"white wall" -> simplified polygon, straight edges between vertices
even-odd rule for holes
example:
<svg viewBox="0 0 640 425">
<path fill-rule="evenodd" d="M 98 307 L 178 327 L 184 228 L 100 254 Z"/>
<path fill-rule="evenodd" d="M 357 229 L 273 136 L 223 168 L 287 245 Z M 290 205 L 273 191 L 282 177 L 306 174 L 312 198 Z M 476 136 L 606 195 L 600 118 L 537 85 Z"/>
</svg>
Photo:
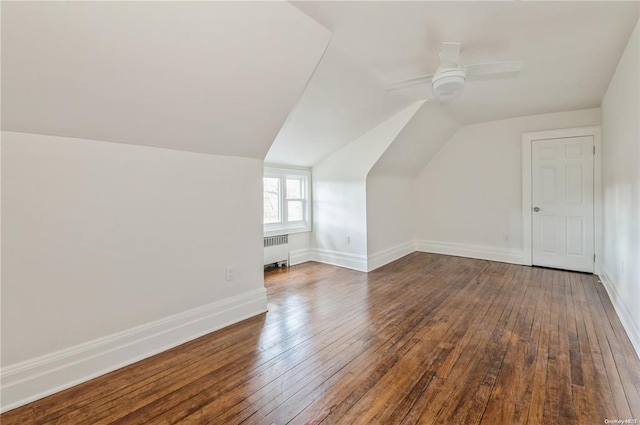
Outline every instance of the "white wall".
<svg viewBox="0 0 640 425">
<path fill-rule="evenodd" d="M 314 222 L 313 237 L 313 248 L 317 255 L 315 259 L 361 270 L 367 270 L 367 224 L 366 181 L 367 175 L 375 163 L 424 102 L 420 101 L 411 105 L 369 131 L 318 163 L 312 169 Z"/>
<path fill-rule="evenodd" d="M 619 315 L 635 347 L 636 351 L 640 356 L 640 104 L 640 21 L 636 26 L 602 101 L 602 179 L 604 224 L 603 229 L 603 257 L 601 262 L 602 278 Z"/>
<path fill-rule="evenodd" d="M 415 233 L 414 222 L 415 216 L 413 181 L 415 176 L 425 164 L 429 162 L 458 129 L 459 125 L 438 102 L 425 102 L 380 157 L 370 171 L 366 181 L 367 201 L 368 270 L 372 270 L 409 253 L 415 250 Z"/>
<path fill-rule="evenodd" d="M 414 234 L 413 178 L 401 175 L 370 174 L 367 179 L 366 190 L 367 214 L 367 223 L 368 269 L 372 270 L 409 253 L 415 251 Z"/>
<path fill-rule="evenodd" d="M 34 396 L 22 388 L 5 388 L 24 371 L 12 367 L 61 350 L 74 351 L 74 347 L 162 319 L 167 319 L 202 306 L 210 306 L 209 316 L 197 331 L 187 326 L 172 340 L 161 342 L 166 346 L 243 318 L 266 310 L 262 268 L 262 160 L 208 155 L 130 145 L 30 134 L 2 132 L 2 217 L 3 221 L 2 320 L 3 405 Z M 144 346 L 137 352 L 128 351 L 118 362 L 127 363 L 126 355 L 143 356 L 162 347 Z M 235 279 L 225 283 L 226 265 L 234 266 Z M 88 367 L 77 379 L 81 380 L 98 371 Z M 244 309 L 245 294 L 252 294 L 254 302 Z M 106 361 L 94 368 L 113 369 L 113 362 Z M 48 392 L 35 383 L 32 391 Z M 213 318 L 223 307 L 227 309 L 224 315 Z M 66 384 L 52 379 L 57 386 Z"/>
<path fill-rule="evenodd" d="M 342 255 L 353 255 L 353 260 L 359 263 L 366 262 L 366 192 L 364 179 L 360 181 L 354 180 L 331 180 L 321 172 L 316 173 L 314 169 L 314 210 L 313 249 L 334 251 Z M 340 264 L 344 266 L 361 270 L 367 268 L 362 264 Z"/>
<path fill-rule="evenodd" d="M 308 250 L 311 246 L 311 231 L 305 232 L 295 233 L 289 234 L 289 242 L 290 250 L 294 251 L 299 250 Z"/>
<path fill-rule="evenodd" d="M 295 265 L 310 261 L 311 259 L 311 247 L 312 243 L 311 236 L 311 231 L 307 232 L 302 232 L 289 234 L 289 250 L 290 254 L 289 261 L 289 265 Z"/>
<path fill-rule="evenodd" d="M 416 213 L 416 235 L 418 242 L 418 249 L 438 252 L 485 257 L 503 261 L 520 262 L 522 247 L 521 205 L 521 133 L 533 131 L 596 125 L 600 124 L 600 110 L 596 109 L 546 114 L 475 124 L 460 128 L 416 177 L 415 185 Z"/>
</svg>

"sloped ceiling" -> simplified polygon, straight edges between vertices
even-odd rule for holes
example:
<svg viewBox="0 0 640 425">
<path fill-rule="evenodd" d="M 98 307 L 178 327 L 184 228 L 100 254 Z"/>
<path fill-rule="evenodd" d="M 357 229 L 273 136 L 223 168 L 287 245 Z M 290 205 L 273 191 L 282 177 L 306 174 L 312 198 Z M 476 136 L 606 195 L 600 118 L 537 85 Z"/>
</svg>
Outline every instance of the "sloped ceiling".
<svg viewBox="0 0 640 425">
<path fill-rule="evenodd" d="M 526 115 L 597 107 L 638 17 L 639 2 L 439 2 L 421 1 L 353 2 L 349 1 L 255 2 L 2 2 L 2 129 L 94 139 L 217 154 L 265 158 L 269 162 L 311 166 L 417 100 L 430 96 L 427 85 L 387 93 L 383 87 L 401 79 L 434 72 L 438 64 L 437 55 L 442 40 L 462 42 L 462 63 L 491 60 L 524 59 L 525 67 L 517 78 L 469 82 L 462 96 L 446 107 L 445 114 L 459 125 Z M 432 120 L 428 125 L 413 120 L 383 158 L 388 169 L 429 155 L 415 152 L 425 132 L 444 135 L 446 126 Z M 414 119 L 428 119 L 429 104 Z"/>
<path fill-rule="evenodd" d="M 370 75 L 368 69 L 356 61 L 341 49 L 339 45 L 332 43 L 328 48 L 299 102 L 293 110 L 265 158 L 266 162 L 304 166 L 311 166 L 388 118 L 410 103 L 401 93 L 388 93 L 381 84 Z"/>
<path fill-rule="evenodd" d="M 301 95 L 331 36 L 326 29 L 287 2 L 2 2 L 2 130 L 103 140 L 215 154 L 263 158 L 292 108 Z"/>
<path fill-rule="evenodd" d="M 419 149 L 420 142 L 429 144 L 428 135 L 445 134 L 449 118 L 461 125 L 527 115 L 598 107 L 638 16 L 640 2 L 435 2 L 426 1 L 348 2 L 299 1 L 293 4 L 330 30 L 333 34 L 331 46 L 339 46 L 346 60 L 359 64 L 363 77 L 372 82 L 371 92 L 383 90 L 385 86 L 402 79 L 433 73 L 438 65 L 438 52 L 442 41 L 456 41 L 462 44 L 461 61 L 466 64 L 494 60 L 524 60 L 524 69 L 520 74 L 509 78 L 468 82 L 462 96 L 442 108 L 448 119 L 442 123 L 432 119 L 428 125 L 415 120 L 429 120 L 433 105 L 426 105 L 381 159 L 379 170 L 401 167 L 405 161 L 412 164 L 404 170 L 413 170 L 416 158 L 428 159 L 427 149 Z M 289 128 L 296 128 L 295 137 L 278 137 L 272 146 L 273 162 L 279 161 L 274 153 L 286 151 L 299 144 L 306 144 L 304 151 L 295 155 L 300 164 L 308 164 L 324 153 L 322 144 L 306 142 L 319 139 L 333 141 L 332 148 L 348 142 L 352 133 L 361 132 L 357 125 L 315 127 L 302 124 L 320 116 L 324 120 L 337 120 L 343 110 L 351 110 L 351 114 L 363 113 L 357 122 L 361 124 L 374 117 L 360 104 L 340 95 L 349 89 L 354 77 L 343 80 L 334 77 L 322 103 L 314 102 L 295 109 L 279 135 L 291 134 Z M 424 85 L 393 92 L 406 105 L 412 101 L 430 96 L 430 88 Z M 322 87 L 328 80 L 322 75 L 314 75 L 309 85 Z M 332 65 L 323 61 L 319 68 L 326 74 L 332 73 Z M 390 102 L 390 92 L 382 100 Z M 368 98 L 366 93 L 360 93 L 360 99 Z"/>
<path fill-rule="evenodd" d="M 435 155 L 442 146 L 450 139 L 460 126 L 450 115 L 447 110 L 437 103 L 430 101 L 422 105 L 422 106 L 405 126 L 388 148 L 380 157 L 369 173 L 370 175 L 385 174 L 407 175 L 412 176 L 417 174 Z"/>
</svg>

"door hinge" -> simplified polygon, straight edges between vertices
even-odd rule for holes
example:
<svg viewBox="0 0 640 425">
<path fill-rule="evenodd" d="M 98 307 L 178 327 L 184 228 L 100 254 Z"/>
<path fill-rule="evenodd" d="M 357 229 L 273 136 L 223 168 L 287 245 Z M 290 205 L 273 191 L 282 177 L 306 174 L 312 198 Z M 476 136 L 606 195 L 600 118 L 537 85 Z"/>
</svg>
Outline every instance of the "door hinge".
<svg viewBox="0 0 640 425">
<path fill-rule="evenodd" d="M 596 148 L 594 145 L 593 147 L 593 152 L 594 156 L 596 152 Z"/>
<path fill-rule="evenodd" d="M 594 264 L 596 261 L 596 256 L 594 253 L 593 258 Z"/>
</svg>

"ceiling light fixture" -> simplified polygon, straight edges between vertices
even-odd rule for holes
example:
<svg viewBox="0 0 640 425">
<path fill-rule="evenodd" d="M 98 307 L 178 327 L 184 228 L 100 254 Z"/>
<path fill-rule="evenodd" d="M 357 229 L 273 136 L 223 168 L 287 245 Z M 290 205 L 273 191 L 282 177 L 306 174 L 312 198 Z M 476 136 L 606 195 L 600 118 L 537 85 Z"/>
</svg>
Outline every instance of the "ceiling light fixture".
<svg viewBox="0 0 640 425">
<path fill-rule="evenodd" d="M 453 98 L 462 93 L 466 79 L 466 75 L 461 66 L 454 68 L 446 68 L 442 67 L 438 69 L 431 82 L 433 91 L 440 100 L 448 100 Z"/>
</svg>

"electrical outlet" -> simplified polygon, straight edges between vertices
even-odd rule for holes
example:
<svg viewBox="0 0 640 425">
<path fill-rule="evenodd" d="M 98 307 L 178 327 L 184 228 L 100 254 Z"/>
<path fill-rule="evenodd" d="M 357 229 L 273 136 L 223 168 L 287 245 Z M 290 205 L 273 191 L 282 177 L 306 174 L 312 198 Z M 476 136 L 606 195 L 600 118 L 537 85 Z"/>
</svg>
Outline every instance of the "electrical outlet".
<svg viewBox="0 0 640 425">
<path fill-rule="evenodd" d="M 350 243 L 350 236 L 346 236 L 345 239 L 345 244 L 349 245 Z"/>
<path fill-rule="evenodd" d="M 225 270 L 225 281 L 233 281 L 234 277 L 234 267 L 232 266 L 227 266 Z"/>
</svg>

